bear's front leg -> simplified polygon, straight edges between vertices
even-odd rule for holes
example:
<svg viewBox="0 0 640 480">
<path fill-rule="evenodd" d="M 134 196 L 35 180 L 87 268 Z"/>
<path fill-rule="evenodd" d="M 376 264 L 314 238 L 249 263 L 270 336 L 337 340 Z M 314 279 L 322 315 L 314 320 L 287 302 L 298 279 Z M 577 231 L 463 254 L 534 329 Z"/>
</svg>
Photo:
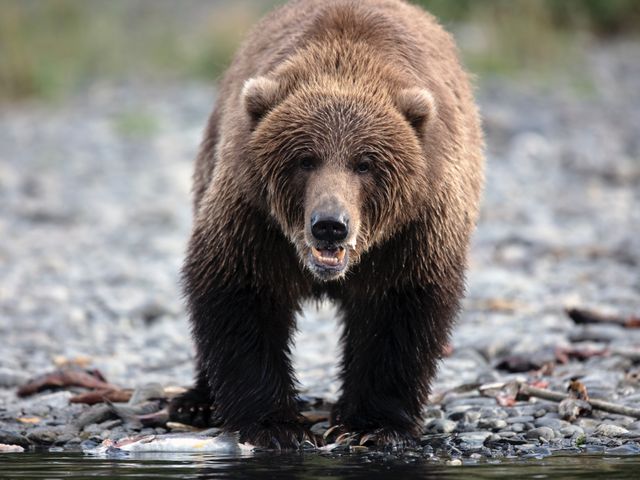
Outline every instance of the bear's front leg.
<svg viewBox="0 0 640 480">
<path fill-rule="evenodd" d="M 205 378 L 215 403 L 215 413 L 221 420 L 223 430 L 240 433 L 240 441 L 267 448 L 286 449 L 297 448 L 307 436 L 300 422 L 295 399 L 295 390 L 291 364 L 289 344 L 294 312 L 287 309 L 266 291 L 258 293 L 250 287 L 210 285 L 200 294 L 192 288 L 189 300 L 190 311 L 197 354 L 197 364 L 200 369 L 199 378 Z"/>
<path fill-rule="evenodd" d="M 448 340 L 449 331 L 457 310 L 458 300 L 435 287 L 426 287 L 389 291 L 376 295 L 343 299 L 344 319 L 342 377 L 343 384 L 341 397 L 334 409 L 332 417 L 334 424 L 342 425 L 345 430 L 359 434 L 362 442 L 372 442 L 378 445 L 405 445 L 413 443 L 420 436 L 422 429 L 422 409 L 430 390 L 430 383 L 435 374 L 438 361 Z"/>
</svg>

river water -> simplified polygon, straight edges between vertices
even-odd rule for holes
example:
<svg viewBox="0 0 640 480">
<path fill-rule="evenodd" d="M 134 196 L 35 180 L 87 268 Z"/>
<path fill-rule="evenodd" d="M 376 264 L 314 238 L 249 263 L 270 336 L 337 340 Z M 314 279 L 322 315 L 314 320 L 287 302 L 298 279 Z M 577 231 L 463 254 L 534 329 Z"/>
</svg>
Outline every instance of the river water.
<svg viewBox="0 0 640 480">
<path fill-rule="evenodd" d="M 415 458 L 401 458 L 391 455 L 362 454 L 358 455 L 280 454 L 266 453 L 247 456 L 201 455 L 165 455 L 139 454 L 118 458 L 103 458 L 91 457 L 74 452 L 3 454 L 0 458 L 0 479 L 84 479 L 88 478 L 109 479 L 202 479 L 231 478 L 235 479 L 294 478 L 306 479 L 321 478 L 349 479 L 392 478 L 423 478 L 456 479 L 480 478 L 559 479 L 638 479 L 640 472 L 640 457 L 632 456 L 557 455 L 540 459 L 514 460 L 503 460 L 498 463 L 484 462 L 457 466 Z"/>
</svg>

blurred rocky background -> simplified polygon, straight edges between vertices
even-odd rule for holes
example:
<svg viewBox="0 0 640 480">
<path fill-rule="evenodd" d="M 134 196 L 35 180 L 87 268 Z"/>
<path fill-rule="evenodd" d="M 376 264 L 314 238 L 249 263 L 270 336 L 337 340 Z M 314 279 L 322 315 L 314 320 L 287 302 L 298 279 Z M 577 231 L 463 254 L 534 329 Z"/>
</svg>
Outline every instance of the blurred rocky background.
<svg viewBox="0 0 640 480">
<path fill-rule="evenodd" d="M 276 2 L 180 0 L 1 0 L 0 5 L 0 433 L 0 443 L 72 444 L 121 436 L 141 429 L 110 415 L 85 416 L 81 423 L 73 421 L 89 407 L 67 402 L 83 388 L 53 389 L 19 400 L 15 390 L 32 377 L 61 367 L 98 368 L 110 383 L 147 393 L 149 383 L 167 387 L 189 385 L 192 374 L 192 348 L 179 289 L 179 269 L 190 226 L 190 173 L 201 134 L 215 98 L 215 82 L 248 27 Z M 475 75 L 487 139 L 488 173 L 482 216 L 472 250 L 467 301 L 435 387 L 425 434 L 456 433 L 467 450 L 493 442 L 526 453 L 545 446 L 637 449 L 640 425 L 636 418 L 600 413 L 567 421 L 555 403 L 493 398 L 481 395 L 476 386 L 493 382 L 526 382 L 564 393 L 572 377 L 579 377 L 591 396 L 634 408 L 640 407 L 640 331 L 635 322 L 640 312 L 640 2 L 632 0 L 427 0 L 419 2 L 436 14 L 457 39 L 465 63 Z M 309 306 L 301 317 L 295 360 L 304 394 L 334 401 L 338 323 L 331 305 Z M 566 308 L 585 310 L 592 324 L 567 316 Z"/>
</svg>

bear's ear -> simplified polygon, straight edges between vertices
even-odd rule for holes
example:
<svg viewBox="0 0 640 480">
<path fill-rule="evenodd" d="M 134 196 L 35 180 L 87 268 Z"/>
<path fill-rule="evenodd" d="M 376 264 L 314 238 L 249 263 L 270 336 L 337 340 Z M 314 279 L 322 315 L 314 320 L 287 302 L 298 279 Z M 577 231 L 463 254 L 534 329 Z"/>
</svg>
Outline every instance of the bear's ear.
<svg viewBox="0 0 640 480">
<path fill-rule="evenodd" d="M 403 89 L 399 92 L 396 101 L 397 107 L 411 125 L 418 133 L 422 133 L 427 124 L 436 116 L 436 105 L 434 97 L 429 90 L 417 87 Z"/>
<path fill-rule="evenodd" d="M 241 95 L 246 111 L 254 122 L 258 121 L 281 101 L 283 96 L 281 85 L 278 81 L 262 76 L 247 79 L 243 86 Z"/>
</svg>

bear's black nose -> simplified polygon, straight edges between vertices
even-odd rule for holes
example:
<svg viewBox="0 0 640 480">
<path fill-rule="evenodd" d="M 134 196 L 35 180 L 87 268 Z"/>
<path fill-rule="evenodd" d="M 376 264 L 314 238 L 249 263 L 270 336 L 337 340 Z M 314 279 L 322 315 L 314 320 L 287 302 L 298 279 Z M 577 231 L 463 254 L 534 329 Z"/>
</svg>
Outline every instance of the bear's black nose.
<svg viewBox="0 0 640 480">
<path fill-rule="evenodd" d="M 332 217 L 325 217 L 315 216 L 312 220 L 311 230 L 314 237 L 320 241 L 333 242 L 343 241 L 348 235 L 348 228 L 347 221 L 343 221 Z"/>
</svg>

